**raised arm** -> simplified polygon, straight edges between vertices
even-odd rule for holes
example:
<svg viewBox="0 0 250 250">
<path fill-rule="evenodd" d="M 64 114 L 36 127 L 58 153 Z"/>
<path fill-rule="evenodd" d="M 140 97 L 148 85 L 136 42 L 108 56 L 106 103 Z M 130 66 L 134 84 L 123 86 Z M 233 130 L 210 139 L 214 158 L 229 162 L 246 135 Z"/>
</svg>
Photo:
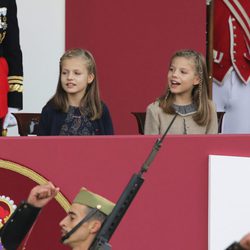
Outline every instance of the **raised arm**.
<svg viewBox="0 0 250 250">
<path fill-rule="evenodd" d="M 35 186 L 30 192 L 27 201 L 22 202 L 16 209 L 2 229 L 0 233 L 1 237 L 1 241 L 5 249 L 9 250 L 13 250 L 17 249 L 29 231 L 36 219 L 42 207 L 43 207 L 50 201 L 55 197 L 59 190 L 59 188 L 57 188 L 49 181 L 47 184 Z"/>
</svg>

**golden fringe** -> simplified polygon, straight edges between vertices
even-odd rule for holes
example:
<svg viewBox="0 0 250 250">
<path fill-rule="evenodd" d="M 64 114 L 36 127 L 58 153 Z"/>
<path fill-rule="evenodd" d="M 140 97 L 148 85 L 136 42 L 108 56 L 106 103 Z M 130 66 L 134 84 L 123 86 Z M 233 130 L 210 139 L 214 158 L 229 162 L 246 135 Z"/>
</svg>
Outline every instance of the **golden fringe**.
<svg viewBox="0 0 250 250">
<path fill-rule="evenodd" d="M 6 169 L 20 174 L 27 177 L 32 180 L 41 185 L 41 184 L 45 184 L 49 181 L 34 171 L 24 166 L 8 161 L 2 160 L 0 158 L 0 168 Z M 55 198 L 57 201 L 66 212 L 68 212 L 70 205 L 69 201 L 65 198 L 61 192 L 59 192 L 56 196 Z"/>
</svg>

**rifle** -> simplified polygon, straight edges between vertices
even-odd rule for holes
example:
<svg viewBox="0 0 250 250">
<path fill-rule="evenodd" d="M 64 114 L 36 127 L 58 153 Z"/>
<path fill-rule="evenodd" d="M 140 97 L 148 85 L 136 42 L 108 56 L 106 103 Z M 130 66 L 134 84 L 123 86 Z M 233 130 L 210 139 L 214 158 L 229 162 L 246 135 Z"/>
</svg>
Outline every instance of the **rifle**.
<svg viewBox="0 0 250 250">
<path fill-rule="evenodd" d="M 168 127 L 163 135 L 160 139 L 158 138 L 153 147 L 149 155 L 138 173 L 133 174 L 130 180 L 117 202 L 112 212 L 106 219 L 103 224 L 103 225 L 94 240 L 89 250 L 111 250 L 111 246 L 109 243 L 109 241 L 120 222 L 136 195 L 139 190 L 144 182 L 143 175 L 148 169 L 155 157 L 160 148 L 165 137 L 172 125 L 177 116 L 177 113 L 171 121 Z"/>
</svg>

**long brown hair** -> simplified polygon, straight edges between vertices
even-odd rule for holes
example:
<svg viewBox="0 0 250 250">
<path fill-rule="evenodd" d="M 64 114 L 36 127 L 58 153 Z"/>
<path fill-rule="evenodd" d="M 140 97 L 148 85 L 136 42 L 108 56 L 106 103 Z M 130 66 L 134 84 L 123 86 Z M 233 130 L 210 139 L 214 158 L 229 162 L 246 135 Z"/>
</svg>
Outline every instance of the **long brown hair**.
<svg viewBox="0 0 250 250">
<path fill-rule="evenodd" d="M 85 62 L 89 74 L 93 74 L 94 78 L 92 82 L 87 86 L 85 93 L 80 102 L 79 108 L 82 113 L 84 109 L 88 108 L 89 110 L 91 120 L 94 120 L 100 118 L 102 114 L 102 104 L 100 98 L 98 82 L 96 68 L 96 64 L 93 55 L 88 51 L 80 48 L 77 48 L 66 51 L 60 59 L 59 70 L 59 77 L 56 92 L 49 102 L 51 102 L 56 109 L 63 112 L 67 112 L 69 107 L 68 99 L 67 94 L 62 87 L 61 82 L 62 64 L 65 59 L 73 58 L 78 57 L 82 58 Z"/>
<path fill-rule="evenodd" d="M 193 50 L 186 49 L 188 50 L 182 50 L 178 51 L 171 57 L 170 66 L 174 58 L 178 57 L 182 57 L 193 60 L 195 68 L 195 73 L 199 78 L 199 84 L 194 86 L 192 93 L 192 100 L 198 111 L 194 113 L 192 117 L 197 124 L 201 126 L 204 126 L 208 124 L 211 118 L 211 108 L 209 104 L 208 91 L 208 76 L 206 64 L 205 60 L 202 54 Z M 163 96 L 159 98 L 160 103 L 160 107 L 162 108 L 165 113 L 174 114 L 175 112 L 173 106 L 174 98 L 174 94 L 170 90 L 168 86 Z"/>
</svg>

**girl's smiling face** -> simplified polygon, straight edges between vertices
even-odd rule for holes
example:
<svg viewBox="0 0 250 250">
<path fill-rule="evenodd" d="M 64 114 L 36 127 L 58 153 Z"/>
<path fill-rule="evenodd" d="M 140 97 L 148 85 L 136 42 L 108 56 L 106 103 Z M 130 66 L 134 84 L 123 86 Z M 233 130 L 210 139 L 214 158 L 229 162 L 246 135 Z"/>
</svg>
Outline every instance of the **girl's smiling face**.
<svg viewBox="0 0 250 250">
<path fill-rule="evenodd" d="M 190 100 L 192 100 L 192 91 L 194 86 L 199 84 L 199 78 L 196 71 L 194 62 L 192 58 L 189 59 L 184 57 L 174 57 L 169 68 L 168 75 L 168 84 L 171 92 L 176 95 L 184 96 L 188 99 L 190 96 Z"/>
</svg>

